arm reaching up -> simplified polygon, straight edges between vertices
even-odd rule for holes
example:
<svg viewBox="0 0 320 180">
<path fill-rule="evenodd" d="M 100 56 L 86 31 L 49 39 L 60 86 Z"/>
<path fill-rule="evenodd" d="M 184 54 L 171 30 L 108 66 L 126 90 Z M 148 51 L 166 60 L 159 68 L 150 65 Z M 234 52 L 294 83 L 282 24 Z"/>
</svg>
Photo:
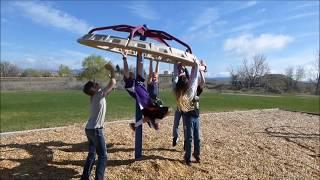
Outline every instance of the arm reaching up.
<svg viewBox="0 0 320 180">
<path fill-rule="evenodd" d="M 179 75 L 180 75 L 182 71 L 182 67 L 181 63 L 178 63 L 174 64 L 174 69 L 172 79 L 172 89 L 174 90 L 176 87 L 176 85 L 178 81 Z"/>
<path fill-rule="evenodd" d="M 202 88 L 204 88 L 205 84 L 205 79 L 204 74 L 207 70 L 207 67 L 203 60 L 201 60 L 200 63 L 200 69 L 199 67 L 200 73 L 200 79 L 199 86 Z"/>
<path fill-rule="evenodd" d="M 159 67 L 159 63 L 160 62 L 156 61 L 156 67 L 154 72 L 153 69 L 153 62 L 154 61 L 150 60 L 149 72 L 149 76 L 148 83 L 152 83 L 152 81 L 157 82 L 158 82 L 158 77 Z"/>
<path fill-rule="evenodd" d="M 115 75 L 115 71 L 113 65 L 110 63 L 108 63 L 104 65 L 105 69 L 108 69 L 106 70 L 110 71 L 110 80 L 108 84 L 104 90 L 102 91 L 104 91 L 104 95 L 107 96 L 112 90 L 115 86 L 116 84 Z"/>
<path fill-rule="evenodd" d="M 124 52 L 122 53 L 121 53 L 123 57 L 122 56 L 123 62 L 124 70 L 123 74 L 124 72 L 124 76 L 126 79 L 129 78 L 129 70 L 127 60 L 127 56 L 125 52 Z"/>
<path fill-rule="evenodd" d="M 207 72 L 207 66 L 203 60 L 202 61 L 201 59 L 200 64 L 199 70 L 205 72 Z"/>
<path fill-rule="evenodd" d="M 155 73 L 158 77 L 159 67 L 159 61 L 156 61 L 156 64 Z"/>
<path fill-rule="evenodd" d="M 189 80 L 189 84 L 188 84 L 190 89 L 189 94 L 189 98 L 193 98 L 196 94 L 197 87 L 198 85 L 199 69 L 199 65 L 197 61 L 195 59 L 194 61 L 194 66 L 192 67 L 191 74 Z"/>
<path fill-rule="evenodd" d="M 137 59 L 138 63 L 137 68 L 137 73 L 140 77 L 144 77 L 143 74 L 143 65 L 142 54 L 140 51 L 137 55 Z"/>
<path fill-rule="evenodd" d="M 146 82 L 151 83 L 152 82 L 153 70 L 153 60 L 150 60 L 149 69 L 148 81 Z"/>
</svg>

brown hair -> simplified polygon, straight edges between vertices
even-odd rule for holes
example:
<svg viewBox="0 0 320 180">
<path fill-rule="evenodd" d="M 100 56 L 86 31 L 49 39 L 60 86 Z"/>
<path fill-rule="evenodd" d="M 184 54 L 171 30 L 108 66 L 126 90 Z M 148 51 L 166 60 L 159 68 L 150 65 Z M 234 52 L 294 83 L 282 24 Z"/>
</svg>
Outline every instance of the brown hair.
<svg viewBox="0 0 320 180">
<path fill-rule="evenodd" d="M 176 100 L 178 101 L 180 98 L 182 96 L 187 92 L 188 88 L 188 81 L 189 81 L 187 77 L 185 76 L 180 76 L 176 85 L 175 90 Z"/>
<path fill-rule="evenodd" d="M 83 90 L 83 92 L 88 95 L 91 96 L 93 96 L 95 94 L 95 90 L 94 89 L 95 83 L 93 81 L 89 81 L 84 85 Z"/>
</svg>

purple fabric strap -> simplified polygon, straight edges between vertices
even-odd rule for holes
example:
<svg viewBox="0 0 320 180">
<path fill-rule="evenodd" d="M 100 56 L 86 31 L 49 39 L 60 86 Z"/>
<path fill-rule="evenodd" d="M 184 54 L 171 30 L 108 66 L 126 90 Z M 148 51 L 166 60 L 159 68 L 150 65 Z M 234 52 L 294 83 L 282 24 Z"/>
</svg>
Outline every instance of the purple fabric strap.
<svg viewBox="0 0 320 180">
<path fill-rule="evenodd" d="M 124 78 L 125 83 L 125 87 L 129 94 L 134 98 L 136 98 L 140 106 L 140 109 L 143 109 L 152 105 L 152 102 L 148 92 L 147 91 L 144 84 L 144 77 L 143 79 L 140 75 L 137 80 L 132 79 L 128 78 Z"/>
</svg>

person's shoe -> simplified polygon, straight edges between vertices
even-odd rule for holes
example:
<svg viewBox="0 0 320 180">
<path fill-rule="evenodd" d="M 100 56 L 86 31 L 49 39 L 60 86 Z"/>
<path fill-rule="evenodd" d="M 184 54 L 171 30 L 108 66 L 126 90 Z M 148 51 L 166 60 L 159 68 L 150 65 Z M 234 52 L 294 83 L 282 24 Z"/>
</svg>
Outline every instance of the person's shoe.
<svg viewBox="0 0 320 180">
<path fill-rule="evenodd" d="M 196 159 L 196 163 L 200 163 L 200 159 L 201 160 L 199 156 L 195 156 L 193 153 L 193 157 Z"/>
<path fill-rule="evenodd" d="M 189 160 L 185 160 L 185 162 L 187 166 L 191 166 L 191 161 Z"/>
<path fill-rule="evenodd" d="M 177 137 L 174 137 L 172 142 L 172 146 L 175 147 L 177 144 Z"/>
<path fill-rule="evenodd" d="M 129 125 L 132 130 L 135 131 L 135 123 L 130 123 Z"/>
</svg>

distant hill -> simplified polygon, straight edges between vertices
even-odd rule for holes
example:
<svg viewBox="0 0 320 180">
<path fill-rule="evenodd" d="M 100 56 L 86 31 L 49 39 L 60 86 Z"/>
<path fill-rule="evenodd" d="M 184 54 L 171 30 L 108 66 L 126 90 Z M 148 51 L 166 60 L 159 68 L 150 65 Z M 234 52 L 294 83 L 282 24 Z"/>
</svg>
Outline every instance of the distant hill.
<svg viewBox="0 0 320 180">
<path fill-rule="evenodd" d="M 231 77 L 215 77 L 211 78 L 205 78 L 209 80 L 222 81 L 230 81 L 231 79 Z"/>
<path fill-rule="evenodd" d="M 214 77 L 212 78 L 205 78 L 206 82 L 206 83 L 213 84 L 211 83 L 220 84 L 229 84 L 231 80 L 231 78 L 229 77 Z"/>
</svg>

